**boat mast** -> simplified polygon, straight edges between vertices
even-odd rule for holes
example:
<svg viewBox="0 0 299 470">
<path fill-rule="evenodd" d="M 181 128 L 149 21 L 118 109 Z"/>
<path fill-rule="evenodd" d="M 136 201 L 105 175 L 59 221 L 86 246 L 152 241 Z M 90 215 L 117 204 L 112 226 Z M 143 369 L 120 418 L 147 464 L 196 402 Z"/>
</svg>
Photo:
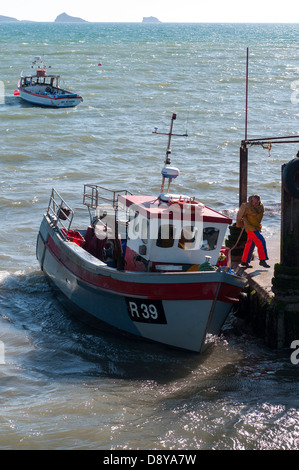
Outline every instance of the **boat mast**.
<svg viewBox="0 0 299 470">
<path fill-rule="evenodd" d="M 167 135 L 168 135 L 168 141 L 165 158 L 164 165 L 170 165 L 171 161 L 170 157 L 171 151 L 170 145 L 172 136 L 181 136 L 186 137 L 188 136 L 187 132 L 187 130 L 185 134 L 173 134 L 172 130 L 174 121 L 176 118 L 176 114 L 174 113 L 173 112 L 170 125 L 170 129 L 169 133 L 165 133 L 157 132 L 158 128 L 155 128 L 154 134 Z M 164 192 L 165 178 L 164 174 L 163 176 L 162 174 L 162 178 L 161 193 L 163 193 Z M 169 181 L 169 185 L 170 185 L 171 178 Z M 169 190 L 169 186 L 168 187 Z"/>
</svg>

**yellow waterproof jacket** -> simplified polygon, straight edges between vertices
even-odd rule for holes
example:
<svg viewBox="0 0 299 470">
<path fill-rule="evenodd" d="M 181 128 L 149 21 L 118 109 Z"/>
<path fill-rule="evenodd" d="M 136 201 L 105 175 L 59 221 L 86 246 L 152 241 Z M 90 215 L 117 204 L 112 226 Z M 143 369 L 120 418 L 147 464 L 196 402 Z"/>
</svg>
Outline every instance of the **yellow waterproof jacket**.
<svg viewBox="0 0 299 470">
<path fill-rule="evenodd" d="M 238 228 L 244 226 L 246 232 L 255 231 L 261 231 L 262 226 L 261 221 L 263 217 L 264 211 L 264 205 L 260 202 L 258 206 L 253 206 L 251 196 L 248 202 L 241 205 L 237 214 L 236 224 Z"/>
</svg>

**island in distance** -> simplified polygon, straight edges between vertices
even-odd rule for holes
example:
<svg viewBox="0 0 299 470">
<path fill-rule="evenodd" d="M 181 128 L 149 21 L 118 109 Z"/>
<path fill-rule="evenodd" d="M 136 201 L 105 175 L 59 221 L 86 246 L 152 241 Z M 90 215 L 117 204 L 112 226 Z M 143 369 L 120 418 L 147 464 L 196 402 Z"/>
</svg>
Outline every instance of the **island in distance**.
<svg viewBox="0 0 299 470">
<path fill-rule="evenodd" d="M 141 22 L 146 23 L 161 23 L 158 19 L 158 18 L 151 16 L 149 17 L 143 17 L 143 21 Z"/>
<path fill-rule="evenodd" d="M 83 23 L 87 22 L 87 21 L 78 17 L 74 17 L 69 15 L 64 12 L 56 17 L 55 22 L 85 22 Z"/>
<path fill-rule="evenodd" d="M 65 13 L 62 13 L 56 17 L 55 22 L 66 22 L 70 23 L 70 22 L 74 23 L 75 22 L 86 23 L 87 21 L 78 17 L 74 17 L 69 15 Z M 19 20 L 15 18 L 6 16 L 0 15 L 0 22 L 19 22 Z"/>
<path fill-rule="evenodd" d="M 0 15 L 0 22 L 15 22 L 20 21 L 15 18 L 6 16 Z"/>
<path fill-rule="evenodd" d="M 87 23 L 89 22 L 79 17 L 75 17 L 67 14 L 65 12 L 57 16 L 54 22 L 59 23 Z M 161 23 L 158 18 L 151 16 L 149 17 L 143 17 L 142 23 Z M 0 15 L 0 22 L 18 22 L 21 21 L 15 18 L 2 15 Z"/>
</svg>

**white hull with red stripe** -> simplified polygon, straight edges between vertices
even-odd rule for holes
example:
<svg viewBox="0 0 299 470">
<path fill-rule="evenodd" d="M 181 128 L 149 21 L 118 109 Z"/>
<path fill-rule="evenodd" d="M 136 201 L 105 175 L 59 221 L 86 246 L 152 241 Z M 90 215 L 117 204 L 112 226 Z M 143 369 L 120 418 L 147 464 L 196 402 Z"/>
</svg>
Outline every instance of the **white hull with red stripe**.
<svg viewBox="0 0 299 470">
<path fill-rule="evenodd" d="M 20 97 L 25 101 L 39 106 L 58 108 L 74 107 L 82 102 L 82 97 L 74 93 L 63 90 L 54 90 L 50 93 L 46 92 L 45 89 L 47 87 L 40 88 L 39 90 L 28 87 L 18 87 Z"/>
<path fill-rule="evenodd" d="M 70 241 L 65 241 L 46 214 L 42 221 L 37 244 L 37 257 L 43 271 L 63 294 L 78 307 L 90 315 L 113 327 L 145 339 L 151 340 L 175 347 L 197 352 L 202 351 L 208 334 L 218 335 L 233 305 L 237 300 L 244 283 L 243 278 L 221 271 L 174 272 L 170 273 L 121 271 L 111 267 L 91 255 L 80 246 Z"/>
</svg>

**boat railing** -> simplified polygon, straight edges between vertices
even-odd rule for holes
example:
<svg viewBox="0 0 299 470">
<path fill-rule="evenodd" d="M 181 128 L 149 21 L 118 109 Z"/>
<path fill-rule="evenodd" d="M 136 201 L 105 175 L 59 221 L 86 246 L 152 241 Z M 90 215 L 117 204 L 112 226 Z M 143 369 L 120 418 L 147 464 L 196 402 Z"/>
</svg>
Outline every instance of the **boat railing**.
<svg viewBox="0 0 299 470">
<path fill-rule="evenodd" d="M 127 234 L 129 217 L 129 209 L 119 204 L 118 197 L 120 195 L 127 195 L 132 193 L 126 190 L 113 190 L 94 184 L 85 184 L 84 189 L 83 204 L 87 206 L 89 211 L 90 219 L 91 224 L 95 226 L 99 220 L 103 223 L 114 229 L 116 233 L 120 234 L 123 238 L 127 238 Z M 91 213 L 93 209 L 95 213 Z"/>
<path fill-rule="evenodd" d="M 73 218 L 74 213 L 70 206 L 66 202 L 53 187 L 51 194 L 47 211 L 47 214 L 54 226 L 58 228 L 63 238 L 66 239 L 70 230 Z"/>
<path fill-rule="evenodd" d="M 105 205 L 113 210 L 117 213 L 119 207 L 118 202 L 118 196 L 121 194 L 127 195 L 132 193 L 126 190 L 113 190 L 94 184 L 85 184 L 84 187 L 83 204 L 87 206 L 92 220 L 91 212 L 91 208 L 95 210 L 101 205 Z"/>
<path fill-rule="evenodd" d="M 118 194 L 132 194 L 126 190 L 112 190 L 98 185 L 92 184 L 85 184 L 84 189 L 83 204 L 94 209 L 96 209 L 100 203 L 109 203 L 115 208 L 117 207 L 118 199 Z"/>
</svg>

